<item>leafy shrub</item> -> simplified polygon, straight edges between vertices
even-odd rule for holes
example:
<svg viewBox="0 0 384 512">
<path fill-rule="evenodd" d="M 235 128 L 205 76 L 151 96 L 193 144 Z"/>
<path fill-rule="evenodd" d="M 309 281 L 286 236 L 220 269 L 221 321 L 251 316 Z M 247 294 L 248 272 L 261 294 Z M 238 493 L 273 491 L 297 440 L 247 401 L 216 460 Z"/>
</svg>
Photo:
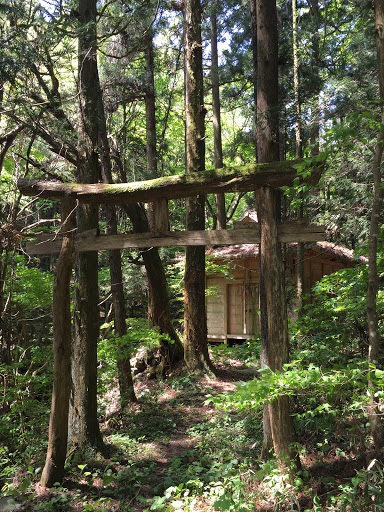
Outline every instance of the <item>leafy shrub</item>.
<svg viewBox="0 0 384 512">
<path fill-rule="evenodd" d="M 351 358 L 366 357 L 368 348 L 368 336 L 366 320 L 366 294 L 368 283 L 368 270 L 366 264 L 361 264 L 353 268 L 347 268 L 322 278 L 314 287 L 311 294 L 311 303 L 304 306 L 302 315 L 293 326 L 291 331 L 293 340 L 298 349 L 298 357 L 319 365 L 326 364 L 348 364 Z M 377 308 L 379 316 L 379 328 L 384 335 L 383 315 L 384 311 L 384 291 L 380 289 L 377 299 Z M 379 280 L 384 278 L 384 258 L 379 258 L 378 264 Z"/>
<path fill-rule="evenodd" d="M 99 393 L 103 394 L 114 381 L 117 374 L 117 362 L 124 358 L 130 358 L 141 348 L 149 348 L 159 346 L 160 337 L 164 339 L 164 335 L 160 335 L 159 331 L 155 328 L 151 329 L 148 326 L 148 320 L 144 318 L 129 318 L 126 320 L 127 326 L 127 333 L 123 336 L 117 336 L 110 332 L 98 342 L 98 352 L 99 366 L 101 370 L 99 381 Z M 112 324 L 102 324 L 102 328 L 109 328 Z"/>
</svg>

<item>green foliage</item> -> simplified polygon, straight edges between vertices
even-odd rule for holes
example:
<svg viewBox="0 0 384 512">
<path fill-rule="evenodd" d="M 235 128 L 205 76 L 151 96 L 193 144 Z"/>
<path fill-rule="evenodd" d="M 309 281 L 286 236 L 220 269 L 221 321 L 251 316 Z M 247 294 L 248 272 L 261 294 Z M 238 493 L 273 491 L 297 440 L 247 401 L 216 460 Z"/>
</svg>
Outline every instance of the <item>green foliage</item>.
<svg viewBox="0 0 384 512">
<path fill-rule="evenodd" d="M 366 293 L 368 282 L 368 269 L 364 263 L 353 268 L 343 269 L 333 274 L 324 277 L 313 288 L 310 298 L 311 302 L 303 307 L 303 314 L 292 327 L 292 334 L 295 341 L 301 349 L 301 356 L 321 365 L 326 360 L 333 362 L 347 363 L 352 356 L 358 352 L 362 355 L 367 354 L 368 344 L 368 338 L 366 322 Z M 383 329 L 382 318 L 384 310 L 384 297 L 383 292 L 379 291 L 377 299 L 377 310 L 379 314 L 380 329 Z M 378 264 L 379 280 L 384 274 L 383 259 L 379 257 Z"/>
<path fill-rule="evenodd" d="M 283 395 L 294 396 L 309 396 L 313 404 L 310 411 L 304 413 L 309 416 L 314 416 L 320 413 L 337 414 L 337 410 L 333 405 L 343 396 L 348 396 L 351 391 L 358 393 L 357 404 L 362 407 L 365 400 L 364 396 L 367 385 L 367 376 L 370 369 L 362 362 L 360 366 L 351 365 L 338 369 L 326 370 L 313 364 L 304 367 L 300 362 L 296 362 L 285 365 L 283 372 L 272 372 L 269 368 L 259 369 L 259 378 L 238 384 L 235 395 L 221 395 L 225 399 L 224 406 L 227 410 L 232 407 L 243 409 L 261 408 L 265 401 L 272 401 Z M 384 381 L 379 371 L 376 375 L 377 392 L 378 396 L 382 396 L 384 392 Z M 209 397 L 208 402 L 221 403 L 220 398 Z M 318 406 L 314 406 L 317 400 L 321 402 Z"/>
<path fill-rule="evenodd" d="M 259 364 L 261 347 L 260 335 L 255 335 L 253 339 L 245 340 L 238 344 L 231 346 L 224 344 L 218 344 L 212 347 L 211 348 L 212 357 L 215 362 L 224 364 L 233 359 L 241 361 L 248 366 L 255 366 Z"/>
<path fill-rule="evenodd" d="M 127 332 L 124 336 L 118 336 L 109 331 L 106 337 L 102 337 L 98 344 L 98 353 L 99 365 L 103 370 L 100 374 L 100 378 L 98 379 L 99 393 L 102 394 L 109 388 L 114 381 L 117 374 L 117 362 L 126 358 L 131 358 L 136 351 L 141 348 L 150 348 L 159 346 L 160 338 L 164 338 L 164 335 L 160 335 L 159 330 L 155 328 L 151 329 L 148 326 L 148 320 L 144 318 L 126 318 Z M 112 322 L 109 324 L 103 324 L 100 329 L 110 329 L 112 326 Z"/>
<path fill-rule="evenodd" d="M 205 267 L 207 275 L 213 274 L 217 274 L 222 276 L 228 279 L 233 279 L 232 268 L 233 270 L 233 265 L 230 259 L 226 260 L 220 259 L 220 262 L 216 262 L 216 257 L 213 255 L 207 255 L 206 258 Z"/>
<path fill-rule="evenodd" d="M 166 273 L 169 294 L 171 314 L 172 319 L 180 324 L 183 320 L 184 314 L 184 280 L 185 258 L 180 258 L 179 256 L 177 263 L 166 265 L 165 269 Z"/>
<path fill-rule="evenodd" d="M 248 428 L 251 423 L 259 424 L 259 420 L 255 418 L 241 418 L 228 416 L 206 423 L 200 423 L 190 428 L 189 433 L 199 441 L 195 449 L 184 451 L 180 456 L 174 458 L 168 471 L 168 475 L 162 486 L 166 489 L 152 500 L 150 510 L 165 511 L 176 509 L 193 511 L 198 500 L 202 498 L 211 502 L 216 509 L 221 510 L 241 511 L 254 510 L 252 502 L 246 492 L 247 483 L 252 478 L 249 468 L 252 463 L 249 448 L 255 439 Z M 255 428 L 252 433 L 256 435 L 257 442 L 260 443 L 260 428 Z M 158 493 L 161 488 L 155 488 L 154 492 Z M 239 453 L 238 449 L 241 445 L 243 448 Z M 235 454 L 242 459 L 235 458 Z M 236 444 L 232 443 L 236 438 Z"/>
<path fill-rule="evenodd" d="M 0 451 L 0 481 L 6 481 L 12 478 L 19 464 L 29 465 L 31 459 L 35 457 L 45 443 L 47 432 L 49 416 L 49 408 L 52 385 L 52 376 L 51 372 L 52 356 L 50 349 L 43 347 L 38 349 L 32 348 L 28 367 L 24 360 L 8 365 L 0 364 L 0 377 L 5 385 L 2 394 L 0 422 L 0 443 L 2 447 Z"/>
<path fill-rule="evenodd" d="M 25 261 L 25 257 L 17 256 L 15 259 L 16 274 L 13 289 L 15 295 L 14 300 L 25 310 L 31 311 L 36 308 L 44 309 L 50 311 L 52 307 L 52 298 L 53 282 L 54 278 L 52 274 L 48 272 L 43 272 L 37 268 L 28 266 Z"/>
<path fill-rule="evenodd" d="M 373 190 L 372 177 L 372 166 L 378 131 L 382 128 L 379 111 L 375 100 L 362 106 L 361 110 L 354 110 L 346 115 L 342 120 L 334 119 L 329 122 L 329 128 L 324 136 L 323 150 L 327 152 L 327 169 L 322 178 L 322 185 L 320 189 L 320 196 L 311 199 L 311 206 L 316 210 L 315 221 L 327 225 L 327 230 L 331 239 L 353 247 L 365 244 L 369 228 L 371 203 Z"/>
<path fill-rule="evenodd" d="M 174 419 L 174 416 L 170 410 L 163 410 L 160 404 L 154 404 L 151 400 L 151 404 L 143 404 L 138 411 L 128 413 L 126 417 L 126 432 L 130 439 L 134 439 L 142 442 L 153 441 L 167 442 L 173 433 L 174 434 L 177 426 Z"/>
<path fill-rule="evenodd" d="M 376 512 L 384 510 L 384 469 L 382 463 L 374 458 L 369 464 L 367 468 L 358 471 L 355 477 L 351 478 L 350 483 L 340 484 L 337 489 L 341 491 L 337 496 L 331 496 L 329 501 L 332 507 L 330 510 L 345 512 L 358 512 L 362 510 L 371 510 Z"/>
<path fill-rule="evenodd" d="M 322 150 L 319 154 L 314 156 L 305 158 L 299 163 L 294 165 L 297 171 L 297 176 L 294 178 L 292 187 L 286 186 L 281 187 L 285 196 L 289 199 L 290 210 L 297 210 L 301 208 L 304 203 L 308 200 L 309 194 L 313 187 L 309 184 L 302 181 L 312 176 L 312 174 L 316 172 L 316 168 L 321 167 L 325 164 L 328 156 L 328 152 Z"/>
</svg>

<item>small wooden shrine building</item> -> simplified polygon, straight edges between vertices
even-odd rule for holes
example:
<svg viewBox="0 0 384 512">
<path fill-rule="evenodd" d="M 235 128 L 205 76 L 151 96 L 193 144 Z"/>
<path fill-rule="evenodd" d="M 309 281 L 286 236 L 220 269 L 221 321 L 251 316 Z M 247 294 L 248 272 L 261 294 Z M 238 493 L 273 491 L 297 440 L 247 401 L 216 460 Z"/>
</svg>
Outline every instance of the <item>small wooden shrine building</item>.
<svg viewBox="0 0 384 512">
<path fill-rule="evenodd" d="M 241 244 L 225 247 L 219 247 L 208 249 L 207 254 L 214 265 L 210 265 L 210 272 L 206 278 L 207 296 L 206 300 L 208 335 L 208 341 L 213 342 L 222 342 L 227 343 L 232 340 L 239 340 L 250 339 L 260 331 L 259 318 L 259 246 L 251 244 Z M 344 247 L 327 242 L 305 243 L 304 262 L 304 294 L 309 293 L 312 287 L 324 276 L 335 272 L 343 268 L 351 267 L 366 259 L 354 260 L 352 251 Z M 285 270 L 287 283 L 295 284 L 297 280 L 297 243 L 291 243 L 286 245 L 285 256 Z M 288 310 L 289 318 L 294 321 L 296 304 L 293 300 Z M 214 272 L 214 267 L 217 263 L 218 272 Z"/>
</svg>

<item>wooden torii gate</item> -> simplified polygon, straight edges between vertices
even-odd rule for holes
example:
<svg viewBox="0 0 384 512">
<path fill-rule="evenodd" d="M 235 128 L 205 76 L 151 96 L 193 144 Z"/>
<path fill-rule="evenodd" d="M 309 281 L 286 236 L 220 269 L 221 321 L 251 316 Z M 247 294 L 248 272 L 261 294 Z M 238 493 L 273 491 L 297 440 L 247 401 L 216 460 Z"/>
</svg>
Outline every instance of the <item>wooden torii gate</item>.
<svg viewBox="0 0 384 512">
<path fill-rule="evenodd" d="M 71 339 L 70 284 L 74 252 L 149 247 L 199 245 L 229 245 L 246 243 L 257 244 L 261 240 L 260 226 L 256 223 L 248 223 L 238 229 L 203 231 L 169 231 L 168 200 L 189 197 L 202 194 L 240 191 L 245 192 L 264 187 L 279 188 L 283 186 L 291 186 L 297 174 L 295 161 L 274 163 L 257 164 L 158 178 L 153 180 L 122 184 L 68 184 L 39 180 L 19 179 L 18 184 L 19 191 L 24 195 L 61 201 L 61 233 L 57 235 L 47 234 L 34 235 L 35 241 L 27 243 L 27 253 L 32 255 L 60 253 L 56 267 L 53 295 L 53 330 L 54 376 L 47 457 L 41 480 L 42 485 L 50 486 L 61 478 L 65 462 L 68 431 L 68 416 L 71 379 Z M 136 202 L 154 203 L 154 230 L 150 233 L 107 235 L 91 232 L 76 233 L 76 206 L 80 203 L 90 203 L 119 205 Z M 280 222 L 277 227 L 276 242 L 300 242 L 325 240 L 324 227 L 311 225 L 302 221 Z M 316 183 L 322 170 L 318 167 L 306 181 Z"/>
<path fill-rule="evenodd" d="M 284 186 L 291 186 L 297 174 L 294 161 L 263 164 L 254 164 L 238 167 L 165 177 L 146 181 L 121 184 L 81 184 L 22 179 L 18 180 L 18 188 L 23 195 L 32 196 L 60 201 L 119 205 L 139 202 L 154 203 L 154 214 L 155 224 L 154 231 L 147 233 L 130 233 L 114 235 L 105 235 L 92 231 L 76 234 L 74 238 L 74 250 L 78 252 L 129 248 L 207 245 L 228 245 L 260 242 L 260 227 L 258 223 L 244 223 L 235 230 L 187 231 L 169 231 L 168 200 L 189 197 L 203 194 L 225 192 L 247 192 L 266 186 L 277 188 Z M 309 225 L 307 221 L 301 220 L 281 222 L 278 227 L 278 242 L 307 242 L 324 240 L 324 228 L 316 225 Z M 27 244 L 27 253 L 33 255 L 59 253 L 61 246 L 61 237 L 50 234 L 35 234 L 36 242 Z M 317 181 L 321 172 L 318 168 L 311 177 L 305 180 L 313 183 Z"/>
</svg>

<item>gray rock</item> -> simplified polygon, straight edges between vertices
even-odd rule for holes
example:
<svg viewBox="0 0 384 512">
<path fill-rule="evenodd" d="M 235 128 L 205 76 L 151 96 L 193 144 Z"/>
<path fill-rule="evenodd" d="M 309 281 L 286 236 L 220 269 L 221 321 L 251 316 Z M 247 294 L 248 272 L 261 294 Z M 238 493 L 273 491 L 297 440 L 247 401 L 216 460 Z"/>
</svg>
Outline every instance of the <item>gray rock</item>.
<svg viewBox="0 0 384 512">
<path fill-rule="evenodd" d="M 11 496 L 2 496 L 4 497 L 0 497 L 0 512 L 11 512 L 16 510 L 20 510 L 22 509 L 22 505 L 21 504 L 13 503 L 15 499 Z"/>
</svg>

